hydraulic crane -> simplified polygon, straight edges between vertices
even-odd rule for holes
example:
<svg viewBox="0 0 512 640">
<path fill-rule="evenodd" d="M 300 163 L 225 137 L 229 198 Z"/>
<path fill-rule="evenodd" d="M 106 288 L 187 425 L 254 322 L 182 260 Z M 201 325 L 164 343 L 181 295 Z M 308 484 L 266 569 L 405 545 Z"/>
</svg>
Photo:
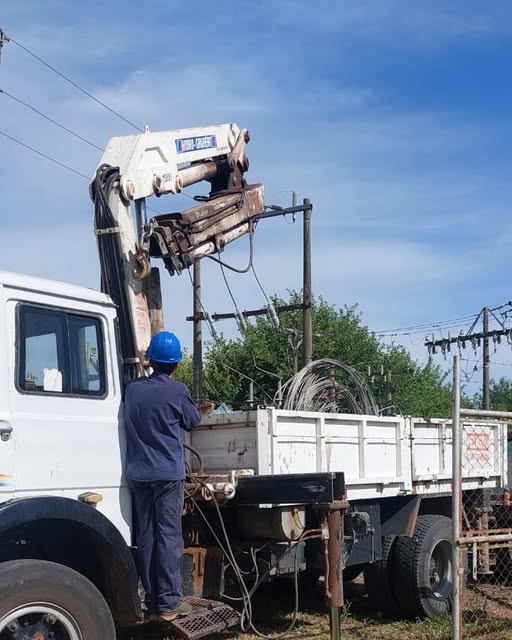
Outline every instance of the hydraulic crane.
<svg viewBox="0 0 512 640">
<path fill-rule="evenodd" d="M 103 155 L 90 189 L 95 206 L 95 229 L 100 260 L 102 290 L 111 296 L 118 308 L 121 353 L 125 381 L 145 373 L 145 351 L 152 335 L 163 328 L 163 319 L 159 270 L 150 266 L 150 257 L 160 257 L 170 274 L 180 273 L 197 259 L 222 251 L 226 244 L 247 233 L 252 233 L 258 218 L 264 211 L 263 184 L 248 185 L 244 177 L 249 165 L 245 150 L 250 134 L 234 123 L 214 126 L 161 132 L 149 132 L 111 139 Z M 210 194 L 191 209 L 147 219 L 145 199 L 152 195 L 179 194 L 183 188 L 204 181 L 210 182 Z"/>
</svg>

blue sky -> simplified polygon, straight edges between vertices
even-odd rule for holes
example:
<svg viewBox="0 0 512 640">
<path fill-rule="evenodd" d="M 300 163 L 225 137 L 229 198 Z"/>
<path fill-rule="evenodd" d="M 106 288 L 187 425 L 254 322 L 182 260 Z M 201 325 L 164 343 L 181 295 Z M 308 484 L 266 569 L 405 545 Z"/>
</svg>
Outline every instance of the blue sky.
<svg viewBox="0 0 512 640">
<path fill-rule="evenodd" d="M 358 303 L 372 331 L 428 323 L 474 314 L 484 305 L 494 306 L 511 299 L 508 266 L 512 238 L 511 203 L 511 90 L 509 62 L 512 51 L 512 15 L 509 2 L 331 1 L 205 1 L 90 2 L 1 0 L 0 28 L 130 119 L 155 131 L 233 121 L 250 130 L 250 180 L 265 183 L 268 203 L 289 204 L 291 189 L 313 201 L 313 272 L 315 292 L 337 305 Z M 1 216 L 4 239 L 0 267 L 97 286 L 98 274 L 87 182 L 0 137 Z M 133 133 L 128 125 L 111 115 L 11 43 L 3 48 L 0 87 L 104 147 L 111 136 Z M 0 94 L 0 129 L 91 176 L 102 155 Z M 301 285 L 301 227 L 278 219 L 258 225 L 255 268 L 267 292 L 282 294 Z M 191 327 L 183 320 L 191 307 L 190 281 L 184 276 L 165 283 L 167 324 L 191 344 Z M 211 312 L 231 311 L 233 306 L 216 265 L 204 264 L 204 302 Z M 229 276 L 239 308 L 255 308 L 265 303 L 254 279 L 248 276 Z M 426 355 L 420 335 L 394 336 L 423 361 Z M 226 249 L 225 258 L 240 265 L 247 259 L 247 242 L 242 240 Z M 186 197 L 149 203 L 163 212 L 191 205 Z M 494 360 L 510 363 L 506 345 Z M 493 376 L 510 374 L 510 367 L 494 367 Z M 228 335 L 235 327 L 222 326 Z"/>
</svg>

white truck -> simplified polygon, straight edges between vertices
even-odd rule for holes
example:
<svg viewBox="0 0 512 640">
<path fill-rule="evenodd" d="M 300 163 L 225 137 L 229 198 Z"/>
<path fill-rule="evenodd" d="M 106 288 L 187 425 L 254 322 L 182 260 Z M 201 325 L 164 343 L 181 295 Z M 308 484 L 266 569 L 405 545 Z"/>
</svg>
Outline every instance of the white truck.
<svg viewBox="0 0 512 640">
<path fill-rule="evenodd" d="M 122 393 L 125 380 L 146 373 L 145 350 L 152 334 L 163 326 L 157 272 L 149 266 L 149 257 L 161 257 L 172 274 L 252 229 L 263 210 L 263 187 L 245 184 L 247 132 L 233 125 L 141 135 L 111 140 L 92 184 L 103 293 L 73 285 L 0 271 L 0 480 L 0 640 L 115 640 L 115 629 L 144 622 L 139 583 L 131 552 L 137 535 L 132 522 L 130 493 L 123 479 Z M 222 596 L 241 568 L 255 579 L 295 574 L 314 581 L 327 568 L 328 604 L 335 610 L 342 602 L 342 582 L 364 570 L 368 591 L 378 609 L 413 616 L 442 614 L 450 607 L 450 422 L 387 417 L 289 412 L 264 407 L 248 413 L 212 416 L 191 437 L 190 446 L 200 454 L 191 458 L 190 482 L 183 521 L 185 544 L 183 563 L 184 590 L 195 606 L 193 615 L 178 622 L 174 631 L 193 638 L 228 627 L 239 619 L 228 607 L 204 598 Z M 506 430 L 501 424 L 486 424 L 485 433 L 486 472 L 478 477 L 465 472 L 465 493 L 479 496 L 484 510 L 487 492 L 506 485 Z M 186 212 L 145 220 L 145 197 L 178 192 L 184 185 L 206 179 L 212 183 L 211 198 Z"/>
</svg>

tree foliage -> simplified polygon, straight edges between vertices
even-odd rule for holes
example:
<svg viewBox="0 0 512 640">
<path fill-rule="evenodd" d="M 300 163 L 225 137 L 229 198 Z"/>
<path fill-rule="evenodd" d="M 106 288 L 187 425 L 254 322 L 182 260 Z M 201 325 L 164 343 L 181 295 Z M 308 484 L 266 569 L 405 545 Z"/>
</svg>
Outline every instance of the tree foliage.
<svg viewBox="0 0 512 640">
<path fill-rule="evenodd" d="M 506 378 L 502 377 L 498 380 L 490 380 L 489 396 L 490 404 L 492 410 L 501 411 L 512 411 L 512 381 Z M 480 393 L 473 396 L 473 406 L 476 408 L 482 408 L 482 394 Z"/>
<path fill-rule="evenodd" d="M 418 365 L 404 347 L 384 345 L 365 327 L 358 306 L 338 308 L 320 297 L 313 300 L 313 359 L 334 358 L 352 366 L 365 376 L 381 408 L 392 405 L 391 412 L 423 416 L 449 416 L 451 409 L 451 391 L 440 369 L 430 362 L 425 366 Z M 279 379 L 284 382 L 292 376 L 296 367 L 302 367 L 302 311 L 280 313 L 280 326 L 276 330 L 267 316 L 258 316 L 255 322 L 249 326 L 243 338 L 211 341 L 208 345 L 205 360 L 205 393 L 215 400 L 225 402 L 236 408 L 247 407 L 252 379 L 254 403 L 271 403 L 277 392 Z M 288 300 L 274 299 L 274 306 L 280 306 L 301 303 L 300 292 L 291 292 Z M 386 372 L 390 372 L 392 383 L 386 387 Z M 391 402 L 386 398 L 390 390 Z"/>
<path fill-rule="evenodd" d="M 183 352 L 183 358 L 175 372 L 173 376 L 175 379 L 180 381 L 186 384 L 191 389 L 193 385 L 193 369 L 192 356 L 188 351 L 184 349 Z"/>
</svg>

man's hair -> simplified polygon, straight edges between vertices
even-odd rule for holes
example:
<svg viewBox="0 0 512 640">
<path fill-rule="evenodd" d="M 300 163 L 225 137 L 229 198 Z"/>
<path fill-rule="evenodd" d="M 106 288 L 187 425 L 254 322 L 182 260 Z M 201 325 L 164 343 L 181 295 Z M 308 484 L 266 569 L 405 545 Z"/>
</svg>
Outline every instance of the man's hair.
<svg viewBox="0 0 512 640">
<path fill-rule="evenodd" d="M 178 368 L 178 363 L 165 363 L 150 361 L 150 364 L 154 371 L 158 373 L 165 373 L 166 375 L 170 375 Z"/>
</svg>

